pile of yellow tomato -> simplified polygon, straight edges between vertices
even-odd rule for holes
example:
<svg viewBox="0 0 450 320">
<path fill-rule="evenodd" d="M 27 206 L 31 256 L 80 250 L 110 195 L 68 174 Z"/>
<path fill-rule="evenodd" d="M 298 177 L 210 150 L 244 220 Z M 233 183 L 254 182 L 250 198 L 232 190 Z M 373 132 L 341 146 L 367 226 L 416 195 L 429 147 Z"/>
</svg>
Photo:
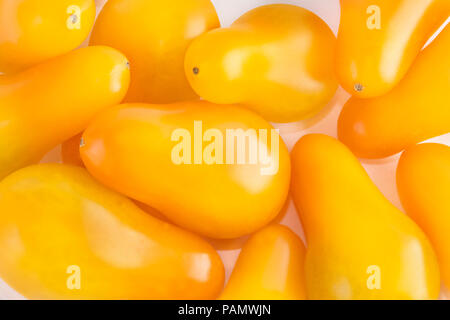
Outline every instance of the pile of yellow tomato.
<svg viewBox="0 0 450 320">
<path fill-rule="evenodd" d="M 0 0 L 0 109 L 0 278 L 25 297 L 38 299 L 437 299 L 442 283 L 450 288 L 450 146 L 418 142 L 450 132 L 450 26 L 444 28 L 430 45 L 423 47 L 450 15 L 450 0 L 341 0 L 341 21 L 337 39 L 325 22 L 305 8 L 285 4 L 263 5 L 246 13 L 227 28 L 222 28 L 211 0 L 109 0 L 97 18 L 95 0 Z M 354 96 L 343 107 L 338 124 L 338 140 L 320 133 L 302 136 L 291 152 L 270 123 L 300 122 L 317 114 L 329 103 L 340 85 Z M 379 159 L 402 152 L 397 171 L 397 187 L 407 216 L 389 202 L 372 182 L 357 158 Z M 223 264 L 210 239 L 233 239 L 249 235 L 226 286 Z M 291 194 L 303 225 L 307 245 L 290 229 L 273 222 Z M 231 130 L 244 132 L 244 150 L 220 140 Z M 62 163 L 38 164 L 45 154 L 62 143 Z M 260 152 L 255 160 L 246 162 L 233 152 L 252 151 L 251 140 Z M 274 170 L 268 173 L 261 151 L 274 161 Z M 194 140 L 184 141 L 186 148 L 174 149 L 187 135 Z M 78 48 L 90 34 L 89 47 Z"/>
</svg>

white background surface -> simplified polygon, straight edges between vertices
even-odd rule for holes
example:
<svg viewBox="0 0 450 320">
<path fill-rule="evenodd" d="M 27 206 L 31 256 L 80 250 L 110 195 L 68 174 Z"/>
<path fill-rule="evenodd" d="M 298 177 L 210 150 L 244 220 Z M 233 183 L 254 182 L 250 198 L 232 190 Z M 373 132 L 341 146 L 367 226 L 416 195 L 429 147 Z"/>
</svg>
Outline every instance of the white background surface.
<svg viewBox="0 0 450 320">
<path fill-rule="evenodd" d="M 339 25 L 340 11 L 339 0 L 294 0 L 288 1 L 266 0 L 212 0 L 215 6 L 223 27 L 228 26 L 244 13 L 258 6 L 275 3 L 283 3 L 301 6 L 312 11 L 325 20 L 337 35 Z M 337 118 L 343 105 L 350 96 L 344 90 L 340 88 L 333 99 L 320 115 L 308 121 L 283 125 L 274 125 L 281 130 L 282 136 L 290 150 L 301 136 L 308 133 L 322 133 L 337 137 Z M 375 183 L 389 200 L 400 209 L 403 210 L 396 191 L 395 172 L 399 155 L 377 161 L 363 161 L 363 165 Z M 246 238 L 229 241 L 211 241 L 219 251 L 225 265 L 227 278 L 230 274 L 239 253 L 240 247 Z M 303 238 L 302 228 L 291 200 L 289 200 L 284 211 L 280 215 L 277 221 L 288 226 Z M 19 299 L 22 297 L 0 280 L 0 299 Z M 54 161 L 59 159 L 59 149 L 55 149 L 46 157 L 45 161 Z M 450 145 L 450 134 L 429 140 Z M 98 11 L 106 0 L 96 0 L 98 7 Z"/>
</svg>

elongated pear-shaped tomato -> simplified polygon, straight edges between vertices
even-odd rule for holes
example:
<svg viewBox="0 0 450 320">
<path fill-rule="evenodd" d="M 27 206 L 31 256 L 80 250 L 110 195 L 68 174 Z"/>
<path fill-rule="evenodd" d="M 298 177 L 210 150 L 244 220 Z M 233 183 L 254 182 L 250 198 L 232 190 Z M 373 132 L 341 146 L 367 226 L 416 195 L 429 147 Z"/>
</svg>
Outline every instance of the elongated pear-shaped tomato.
<svg viewBox="0 0 450 320">
<path fill-rule="evenodd" d="M 122 105 L 106 111 L 93 122 L 84 133 L 81 157 L 91 174 L 106 185 L 134 199 L 147 204 L 158 210 L 172 221 L 185 228 L 213 238 L 233 238 L 254 232 L 270 222 L 282 209 L 288 193 L 290 177 L 290 161 L 287 149 L 277 132 L 269 123 L 251 111 L 239 107 L 217 105 L 205 102 L 195 101 L 170 105 L 154 105 L 136 104 Z"/>
<path fill-rule="evenodd" d="M 114 49 L 106 47 L 89 47 L 74 51 L 68 54 L 31 68 L 21 73 L 8 76 L 0 76 L 0 179 L 15 170 L 38 161 L 52 148 L 83 130 L 91 119 L 100 111 L 106 107 L 120 103 L 124 96 L 128 87 L 129 79 L 128 61 L 123 55 Z"/>
<path fill-rule="evenodd" d="M 134 205 L 131 201 L 99 184 L 82 168 L 58 164 L 41 164 L 22 169 L 5 178 L 0 185 L 0 276 L 11 286 L 26 297 L 34 299 L 208 299 L 216 297 L 223 285 L 224 271 L 221 259 L 208 243 L 196 236 L 152 217 Z"/>
<path fill-rule="evenodd" d="M 450 15 L 450 1 L 444 0 L 341 0 L 341 21 L 338 35 L 336 65 L 338 78 L 342 86 L 350 93 L 361 98 L 371 98 L 384 95 L 397 85 L 404 76 L 427 41 Z"/>
<path fill-rule="evenodd" d="M 325 22 L 308 10 L 292 5 L 277 4 L 259 7 L 250 11 L 241 17 L 228 28 L 211 31 L 195 39 L 187 51 L 185 63 L 186 75 L 194 90 L 203 98 L 214 103 L 229 104 L 240 104 L 254 110 L 268 120 L 278 122 L 291 122 L 310 117 L 320 111 L 332 98 L 338 86 L 333 67 L 336 38 Z"/>
<path fill-rule="evenodd" d="M 412 217 L 428 236 L 437 254 L 441 269 L 441 276 L 448 289 L 450 286 L 450 176 L 450 147 L 438 144 L 422 144 L 413 147 L 404 152 L 400 159 L 397 171 L 397 185 L 401 201 L 407 213 Z"/>
<path fill-rule="evenodd" d="M 232 274 L 220 298 L 224 300 L 301 300 L 306 299 L 304 275 L 304 261 L 305 249 L 301 239 L 287 227 L 279 225 L 273 225 L 265 228 L 255 234 L 250 238 L 242 249 Z"/>
<path fill-rule="evenodd" d="M 297 143 L 292 152 L 293 171 L 292 182 L 292 195 L 302 221 L 308 243 L 305 266 L 307 293 L 308 299 L 437 299 L 440 289 L 439 268 L 432 247 L 423 233 L 409 218 L 390 203 L 372 182 L 355 156 L 339 141 L 328 136 L 315 134 L 303 137 Z"/>
<path fill-rule="evenodd" d="M 96 9 L 94 0 L 0 0 L 0 72 L 8 73 L 17 72 L 47 60 L 66 53 L 78 47 L 88 36 L 94 23 Z"/>
<path fill-rule="evenodd" d="M 359 99 L 355 97 L 351 98 L 344 107 L 340 116 L 338 126 L 339 138 L 358 156 L 364 158 L 383 158 L 400 152 L 406 148 L 424 140 L 450 132 L 450 61 L 448 53 L 450 52 L 450 24 L 441 33 L 430 46 L 422 51 L 412 67 L 398 86 L 385 96 L 372 99 Z"/>
<path fill-rule="evenodd" d="M 97 20 L 91 38 L 91 44 L 98 45 L 107 45 L 117 49 L 124 53 L 131 62 L 131 82 L 129 91 L 125 99 L 125 102 L 169 103 L 199 98 L 189 85 L 184 72 L 184 58 L 188 46 L 194 38 L 209 30 L 220 27 L 219 19 L 213 5 L 210 0 L 108 0 Z"/>
</svg>

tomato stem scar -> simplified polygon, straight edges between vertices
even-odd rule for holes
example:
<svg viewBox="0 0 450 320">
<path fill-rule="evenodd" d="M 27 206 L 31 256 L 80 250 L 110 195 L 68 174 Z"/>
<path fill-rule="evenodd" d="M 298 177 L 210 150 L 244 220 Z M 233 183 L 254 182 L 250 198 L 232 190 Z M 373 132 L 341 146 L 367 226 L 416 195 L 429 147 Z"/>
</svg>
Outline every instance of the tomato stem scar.
<svg viewBox="0 0 450 320">
<path fill-rule="evenodd" d="M 72 14 L 70 18 L 71 18 L 72 23 L 75 24 L 78 22 L 78 16 L 76 14 Z"/>
<path fill-rule="evenodd" d="M 357 92 L 362 92 L 364 88 L 362 84 L 358 83 L 357 82 L 354 86 L 354 90 Z"/>
</svg>

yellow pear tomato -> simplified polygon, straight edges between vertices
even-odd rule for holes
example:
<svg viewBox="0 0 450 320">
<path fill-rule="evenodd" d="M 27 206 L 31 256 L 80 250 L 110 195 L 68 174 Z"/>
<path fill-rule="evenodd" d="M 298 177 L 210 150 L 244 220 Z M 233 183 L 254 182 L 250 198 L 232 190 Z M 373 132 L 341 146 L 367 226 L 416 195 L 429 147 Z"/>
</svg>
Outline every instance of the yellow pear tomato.
<svg viewBox="0 0 450 320">
<path fill-rule="evenodd" d="M 305 267 L 307 294 L 309 299 L 437 299 L 440 291 L 439 267 L 433 250 L 427 238 L 417 225 L 388 201 L 372 182 L 355 156 L 338 140 L 324 135 L 315 134 L 305 136 L 298 141 L 292 152 L 292 194 L 306 234 L 307 248 Z"/>
<path fill-rule="evenodd" d="M 227 104 L 240 104 L 257 112 L 270 121 L 281 122 L 292 122 L 312 116 L 322 109 L 333 96 L 338 86 L 333 70 L 335 43 L 335 36 L 325 22 L 311 12 L 298 6 L 278 4 L 263 6 L 250 11 L 241 17 L 228 28 L 214 30 L 199 37 L 191 44 L 186 55 L 185 70 L 189 81 L 196 92 L 203 98 L 214 103 Z"/>
<path fill-rule="evenodd" d="M 41 164 L 22 169 L 5 178 L 0 185 L 0 276 L 13 288 L 26 297 L 34 299 L 214 299 L 222 289 L 224 277 L 224 268 L 219 256 L 207 242 L 192 234 L 154 218 L 140 209 L 128 199 L 100 185 L 83 168 L 58 164 Z"/>
<path fill-rule="evenodd" d="M 14 73 L 68 52 L 78 47 L 88 36 L 94 23 L 96 9 L 95 0 L 0 0 L 0 72 L 9 73 Z"/>
<path fill-rule="evenodd" d="M 38 65 L 18 74 L 4 76 L 0 76 L 0 179 L 17 169 L 39 161 L 46 153 L 59 144 L 83 130 L 97 113 L 106 107 L 120 103 L 126 93 L 129 81 L 129 68 L 127 58 L 113 48 L 99 46 L 80 49 Z"/>
<path fill-rule="evenodd" d="M 92 175 L 109 187 L 156 209 L 173 222 L 187 229 L 212 238 L 236 238 L 253 232 L 268 224 L 281 210 L 287 197 L 290 178 L 290 161 L 287 149 L 276 130 L 257 114 L 243 108 L 219 105 L 198 101 L 166 105 L 126 104 L 108 110 L 94 120 L 83 134 L 83 145 L 80 149 L 83 162 Z"/>
<path fill-rule="evenodd" d="M 336 67 L 338 79 L 343 87 L 350 93 L 360 98 L 371 98 L 384 95 L 397 85 L 404 76 L 427 41 L 450 15 L 450 1 L 446 0 L 341 0 L 341 19 L 337 45 Z"/>
<path fill-rule="evenodd" d="M 305 249 L 301 239 L 287 227 L 279 225 L 271 225 L 252 235 L 245 245 L 242 249 L 231 276 L 220 298 L 224 300 L 303 300 L 306 298 L 306 293 L 304 277 L 304 263 Z"/>
</svg>

